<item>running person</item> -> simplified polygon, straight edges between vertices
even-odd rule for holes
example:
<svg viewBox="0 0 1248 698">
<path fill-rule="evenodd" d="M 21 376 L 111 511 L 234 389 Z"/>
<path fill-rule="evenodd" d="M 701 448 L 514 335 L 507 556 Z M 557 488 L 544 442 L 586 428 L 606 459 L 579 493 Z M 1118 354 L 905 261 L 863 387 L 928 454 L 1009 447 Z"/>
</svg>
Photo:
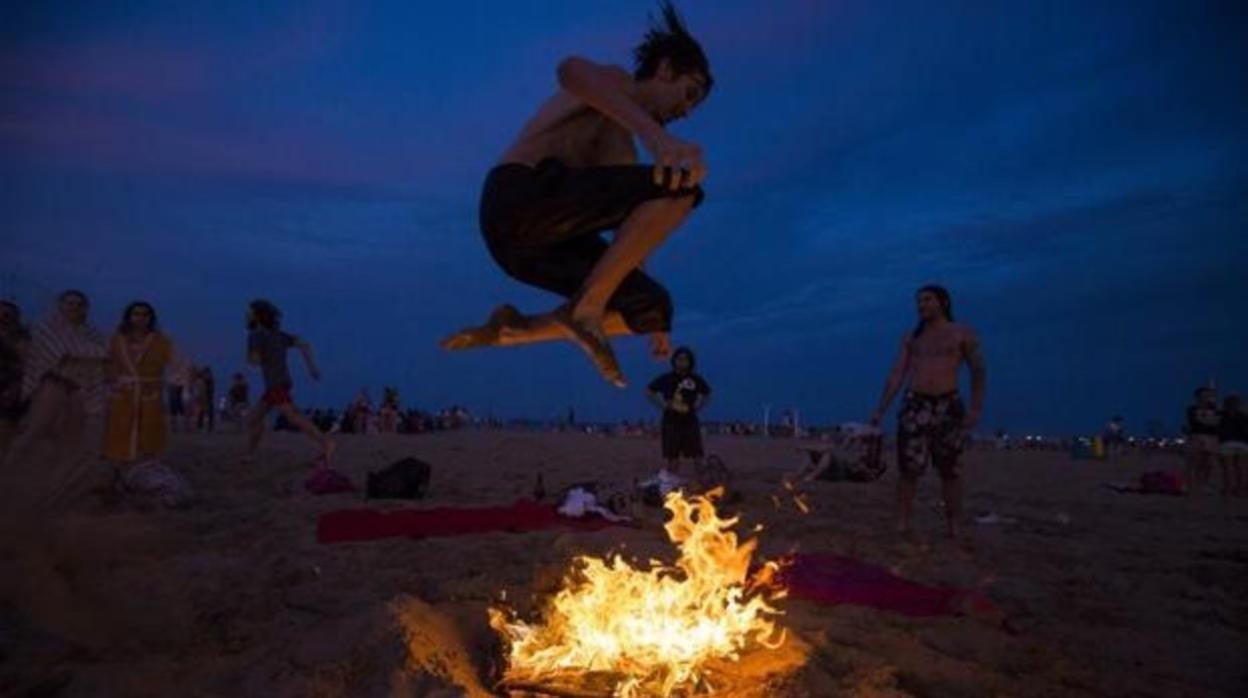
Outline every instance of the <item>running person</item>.
<svg viewBox="0 0 1248 698">
<path fill-rule="evenodd" d="M 322 454 L 317 467 L 328 468 L 335 446 L 334 442 L 301 413 L 293 402 L 293 383 L 287 363 L 287 351 L 292 348 L 299 348 L 311 378 L 318 381 L 320 375 L 308 343 L 280 329 L 281 313 L 276 306 L 266 300 L 254 300 L 249 307 L 247 325 L 249 330 L 247 356 L 249 363 L 260 366 L 264 382 L 264 393 L 248 417 L 248 450 L 244 459 L 249 462 L 254 459 L 264 432 L 267 415 L 272 408 L 320 446 Z"/>
</svg>

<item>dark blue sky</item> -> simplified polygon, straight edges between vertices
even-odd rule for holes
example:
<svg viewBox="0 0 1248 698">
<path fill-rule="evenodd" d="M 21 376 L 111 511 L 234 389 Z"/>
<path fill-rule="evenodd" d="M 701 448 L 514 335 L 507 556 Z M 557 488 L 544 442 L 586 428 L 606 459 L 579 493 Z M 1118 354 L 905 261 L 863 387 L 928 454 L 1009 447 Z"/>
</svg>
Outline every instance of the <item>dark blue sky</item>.
<svg viewBox="0 0 1248 698">
<path fill-rule="evenodd" d="M 648 265 L 677 299 L 677 341 L 692 343 L 718 396 L 711 417 L 752 417 L 767 400 L 819 421 L 861 418 L 872 407 L 901 335 L 913 322 L 912 290 L 933 279 L 952 288 L 959 317 L 980 328 L 992 381 L 984 426 L 1059 431 L 1093 428 L 1118 411 L 1138 430 L 1152 417 L 1174 426 L 1192 387 L 1214 375 L 1221 385 L 1248 391 L 1248 273 L 1248 90 L 1244 3 L 925 2 L 685 0 L 679 7 L 712 59 L 718 88 L 701 110 L 673 130 L 705 146 L 711 168 L 706 204 Z M 475 205 L 482 176 L 535 106 L 553 89 L 555 63 L 569 54 L 625 63 L 651 2 L 316 2 L 293 3 L 29 3 L 0 10 L 0 238 L 4 293 L 15 293 L 29 315 L 43 315 L 56 289 L 77 285 L 93 295 L 96 322 L 110 326 L 126 300 L 147 297 L 188 352 L 225 374 L 241 364 L 244 305 L 252 296 L 271 296 L 322 357 L 324 384 L 296 379 L 304 403 L 343 403 L 358 387 L 396 383 L 407 401 L 429 406 L 457 402 L 502 414 L 553 415 L 574 404 L 585 417 L 636 417 L 649 412 L 639 389 L 656 371 L 639 339 L 619 343 L 632 388 L 622 393 L 603 385 L 576 349 L 562 345 L 450 355 L 435 347 L 438 336 L 478 320 L 501 299 L 537 311 L 555 299 L 504 278 L 487 256 L 476 229 Z"/>
</svg>

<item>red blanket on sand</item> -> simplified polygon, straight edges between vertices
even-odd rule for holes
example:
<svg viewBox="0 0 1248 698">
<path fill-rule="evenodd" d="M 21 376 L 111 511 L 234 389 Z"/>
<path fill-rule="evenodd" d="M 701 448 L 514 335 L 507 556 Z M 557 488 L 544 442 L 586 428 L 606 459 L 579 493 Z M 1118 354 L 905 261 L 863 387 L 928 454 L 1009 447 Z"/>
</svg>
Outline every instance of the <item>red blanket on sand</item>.
<svg viewBox="0 0 1248 698">
<path fill-rule="evenodd" d="M 507 507 L 407 509 L 387 512 L 365 509 L 340 510 L 322 514 L 318 520 L 317 537 L 320 544 L 371 540 L 395 537 L 429 537 L 465 535 L 497 531 L 520 532 L 562 526 L 585 530 L 596 530 L 616 524 L 596 516 L 572 518 L 559 515 L 554 505 L 544 505 L 525 500 L 520 500 Z"/>
<path fill-rule="evenodd" d="M 830 554 L 800 554 L 789 557 L 779 579 L 789 591 L 789 597 L 829 605 L 844 604 L 869 607 L 915 617 L 958 615 L 971 611 L 984 612 L 993 610 L 992 604 L 978 592 L 964 589 L 927 586 L 898 577 L 888 569 L 846 557 Z"/>
</svg>

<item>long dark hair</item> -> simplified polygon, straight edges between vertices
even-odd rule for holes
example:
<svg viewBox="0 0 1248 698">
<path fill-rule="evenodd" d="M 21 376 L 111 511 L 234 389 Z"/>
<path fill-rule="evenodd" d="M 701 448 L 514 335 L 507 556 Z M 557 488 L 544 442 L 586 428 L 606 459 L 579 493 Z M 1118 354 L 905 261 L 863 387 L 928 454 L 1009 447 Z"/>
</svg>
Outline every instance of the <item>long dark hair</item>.
<svg viewBox="0 0 1248 698">
<path fill-rule="evenodd" d="M 683 21 L 669 0 L 660 0 L 661 22 L 650 16 L 650 25 L 641 44 L 634 49 L 634 77 L 639 80 L 654 77 L 662 60 L 666 58 L 676 75 L 699 74 L 705 78 L 704 96 L 709 94 L 714 83 L 709 66 L 709 62 L 699 43 L 688 31 Z"/>
<path fill-rule="evenodd" d="M 951 296 L 948 290 L 941 286 L 933 284 L 929 284 L 922 287 L 916 291 L 916 297 L 926 292 L 935 295 L 941 306 L 945 319 L 951 322 L 954 321 L 953 304 Z M 912 333 L 911 338 L 917 338 L 925 328 L 925 321 L 920 320 Z"/>
<path fill-rule="evenodd" d="M 130 320 L 131 313 L 136 309 L 140 308 L 144 308 L 148 310 L 150 317 L 149 331 L 154 332 L 158 329 L 157 315 L 155 309 L 149 302 L 140 300 L 132 302 L 126 306 L 122 314 L 118 328 L 118 332 L 122 334 L 131 334 L 134 330 Z"/>
<path fill-rule="evenodd" d="M 282 313 L 274 303 L 264 299 L 254 299 L 249 306 L 251 317 L 248 324 L 249 331 L 259 328 L 274 330 L 279 327 Z"/>
</svg>

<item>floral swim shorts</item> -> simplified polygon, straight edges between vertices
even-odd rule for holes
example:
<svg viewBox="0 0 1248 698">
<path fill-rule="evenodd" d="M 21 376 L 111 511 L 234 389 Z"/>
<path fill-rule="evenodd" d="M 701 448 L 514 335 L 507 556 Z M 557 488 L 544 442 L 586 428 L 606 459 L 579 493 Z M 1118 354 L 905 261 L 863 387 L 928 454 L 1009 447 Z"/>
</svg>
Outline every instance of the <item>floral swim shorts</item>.
<svg viewBox="0 0 1248 698">
<path fill-rule="evenodd" d="M 917 478 L 926 471 L 929 460 L 943 478 L 957 478 L 959 462 L 963 446 L 965 409 L 957 391 L 941 395 L 927 395 L 911 392 L 906 395 L 898 419 L 897 445 L 899 470 L 904 476 Z"/>
</svg>

